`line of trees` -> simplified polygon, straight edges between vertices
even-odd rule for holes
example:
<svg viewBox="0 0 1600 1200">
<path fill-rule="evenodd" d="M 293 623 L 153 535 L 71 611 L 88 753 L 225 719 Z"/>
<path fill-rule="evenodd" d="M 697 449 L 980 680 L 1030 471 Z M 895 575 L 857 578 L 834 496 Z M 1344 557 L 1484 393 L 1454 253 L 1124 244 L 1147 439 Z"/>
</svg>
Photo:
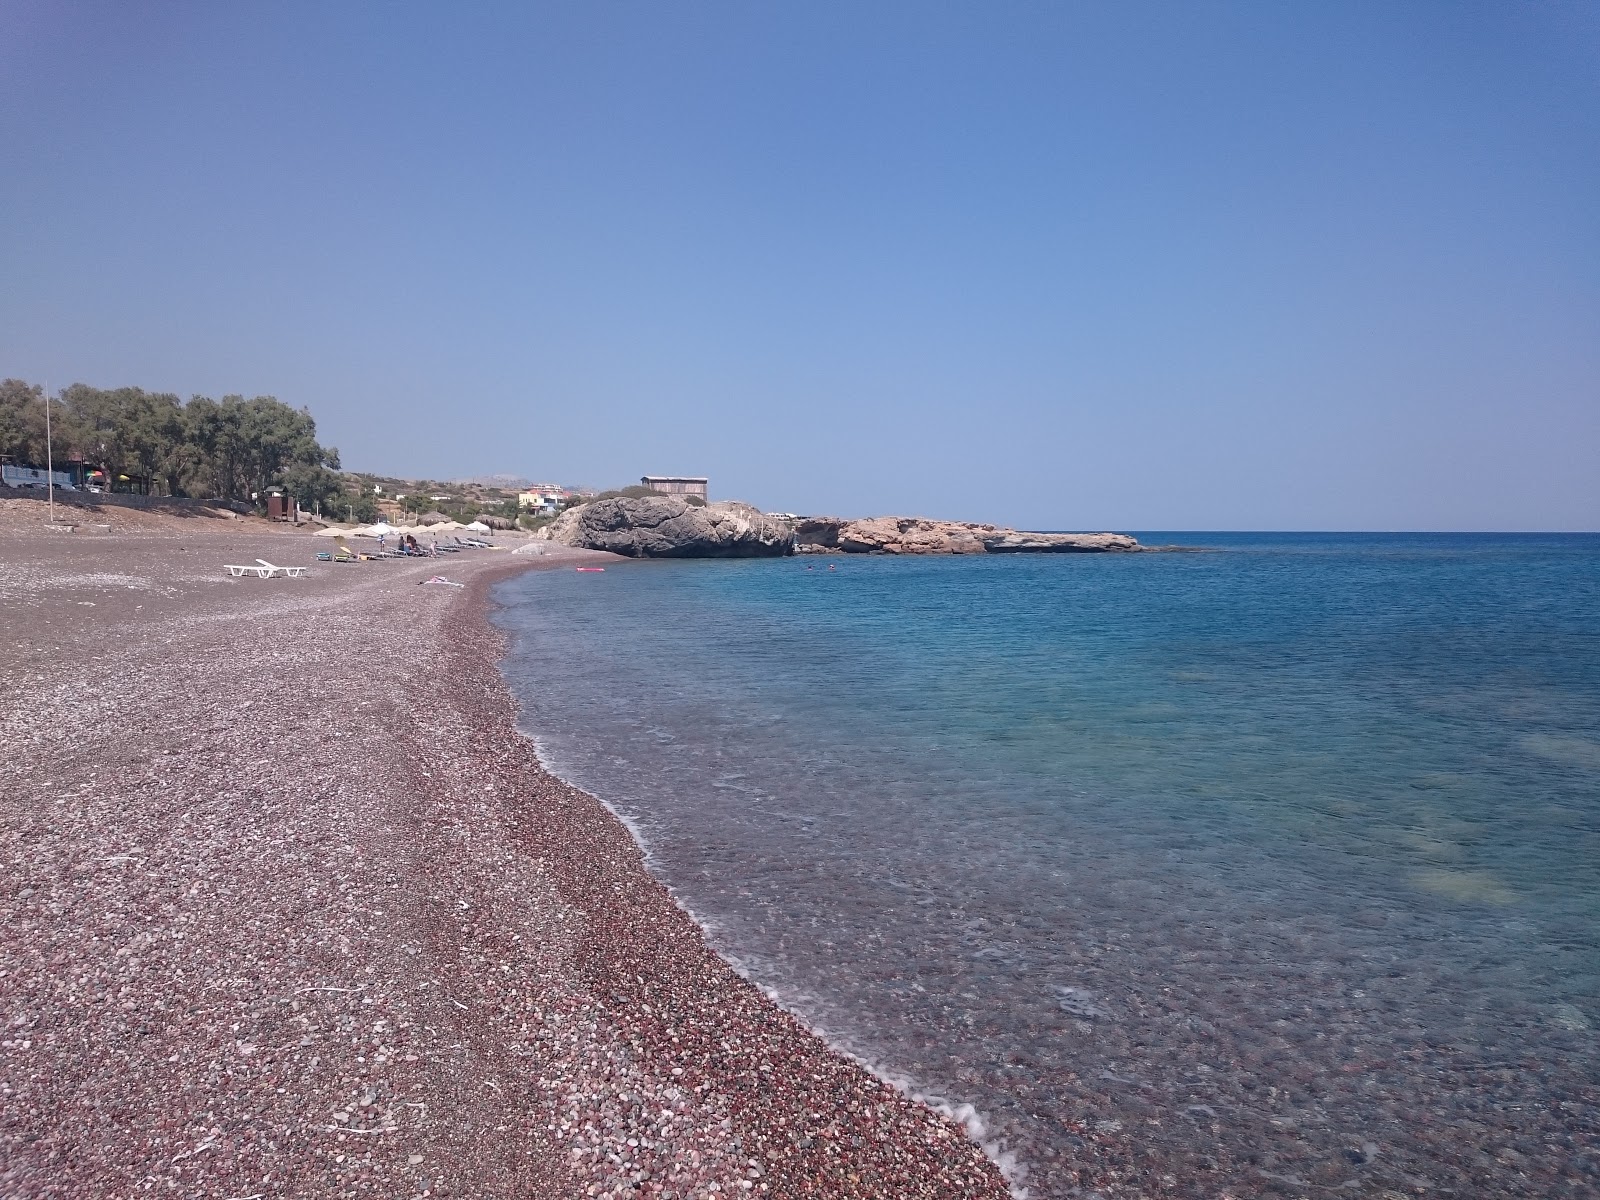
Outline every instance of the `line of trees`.
<svg viewBox="0 0 1600 1200">
<path fill-rule="evenodd" d="M 144 481 L 152 493 L 246 501 L 274 486 L 281 486 L 305 508 L 335 508 L 345 492 L 337 449 L 320 445 L 311 413 L 267 396 L 249 398 L 230 394 L 219 401 L 196 395 L 185 404 L 175 395 L 132 388 L 101 389 L 75 383 L 49 402 L 55 463 L 83 462 L 87 468 L 104 471 L 111 482 L 125 477 Z M 0 453 L 22 464 L 44 467 L 47 458 L 44 389 L 17 379 L 0 380 Z"/>
</svg>

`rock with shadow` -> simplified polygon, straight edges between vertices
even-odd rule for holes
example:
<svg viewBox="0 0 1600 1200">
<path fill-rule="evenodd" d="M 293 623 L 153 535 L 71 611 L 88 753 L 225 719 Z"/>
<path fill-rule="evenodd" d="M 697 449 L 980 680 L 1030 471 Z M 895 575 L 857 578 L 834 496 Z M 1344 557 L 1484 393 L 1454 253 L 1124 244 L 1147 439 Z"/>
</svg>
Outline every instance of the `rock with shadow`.
<svg viewBox="0 0 1600 1200">
<path fill-rule="evenodd" d="M 569 510 L 535 534 L 536 538 L 585 549 L 600 550 L 635 558 L 715 558 L 784 556 L 794 552 L 794 526 L 789 520 L 762 513 L 750 505 L 730 500 L 697 507 L 678 497 L 664 495 L 644 497 L 616 497 L 593 501 Z"/>
</svg>

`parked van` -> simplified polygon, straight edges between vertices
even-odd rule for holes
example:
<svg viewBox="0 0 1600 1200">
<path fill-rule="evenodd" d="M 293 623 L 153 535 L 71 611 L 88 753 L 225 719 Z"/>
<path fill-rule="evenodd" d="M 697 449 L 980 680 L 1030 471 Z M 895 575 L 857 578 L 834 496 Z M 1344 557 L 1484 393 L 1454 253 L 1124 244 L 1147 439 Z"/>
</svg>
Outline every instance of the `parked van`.
<svg viewBox="0 0 1600 1200">
<path fill-rule="evenodd" d="M 52 476 L 55 488 L 64 491 L 74 491 L 78 490 L 72 482 L 69 474 L 62 471 L 47 472 L 43 469 L 2 464 L 0 468 L 0 483 L 7 487 L 48 489 Z"/>
</svg>

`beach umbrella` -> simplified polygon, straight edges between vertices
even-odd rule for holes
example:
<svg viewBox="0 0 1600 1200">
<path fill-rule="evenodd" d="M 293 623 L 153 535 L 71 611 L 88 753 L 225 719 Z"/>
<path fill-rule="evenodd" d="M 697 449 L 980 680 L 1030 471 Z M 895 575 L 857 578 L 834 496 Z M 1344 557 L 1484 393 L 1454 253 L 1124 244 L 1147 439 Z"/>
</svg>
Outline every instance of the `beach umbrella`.
<svg viewBox="0 0 1600 1200">
<path fill-rule="evenodd" d="M 490 532 L 490 526 L 479 520 L 474 520 L 464 526 L 464 529 L 475 532 Z"/>
</svg>

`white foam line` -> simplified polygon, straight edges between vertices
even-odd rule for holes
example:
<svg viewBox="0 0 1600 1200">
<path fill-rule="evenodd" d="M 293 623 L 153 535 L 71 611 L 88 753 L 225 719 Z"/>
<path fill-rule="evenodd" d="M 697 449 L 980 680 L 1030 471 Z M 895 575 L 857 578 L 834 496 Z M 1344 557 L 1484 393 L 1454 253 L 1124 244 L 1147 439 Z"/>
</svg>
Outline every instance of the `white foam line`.
<svg viewBox="0 0 1600 1200">
<path fill-rule="evenodd" d="M 981 1112 L 973 1104 L 951 1100 L 937 1093 L 922 1089 L 910 1075 L 882 1066 L 852 1047 L 846 1040 L 814 1022 L 795 1002 L 803 1002 L 804 996 L 796 992 L 794 999 L 787 999 L 777 988 L 752 977 L 744 961 L 716 947 L 711 936 L 718 928 L 715 923 L 697 914 L 665 879 L 638 822 L 615 805 L 560 774 L 547 755 L 543 738 L 517 723 L 517 733 L 528 740 L 543 771 L 595 800 L 624 826 L 640 850 L 646 869 L 664 886 L 675 904 L 706 934 L 706 944 L 738 974 L 825 1043 L 830 1050 L 850 1060 L 904 1096 L 960 1125 L 970 1140 L 995 1164 L 1008 1186 L 1012 1200 L 1029 1200 L 1029 1190 L 1021 1183 L 1029 1171 L 1025 1162 L 999 1138 L 988 1137 L 988 1126 Z"/>
</svg>

